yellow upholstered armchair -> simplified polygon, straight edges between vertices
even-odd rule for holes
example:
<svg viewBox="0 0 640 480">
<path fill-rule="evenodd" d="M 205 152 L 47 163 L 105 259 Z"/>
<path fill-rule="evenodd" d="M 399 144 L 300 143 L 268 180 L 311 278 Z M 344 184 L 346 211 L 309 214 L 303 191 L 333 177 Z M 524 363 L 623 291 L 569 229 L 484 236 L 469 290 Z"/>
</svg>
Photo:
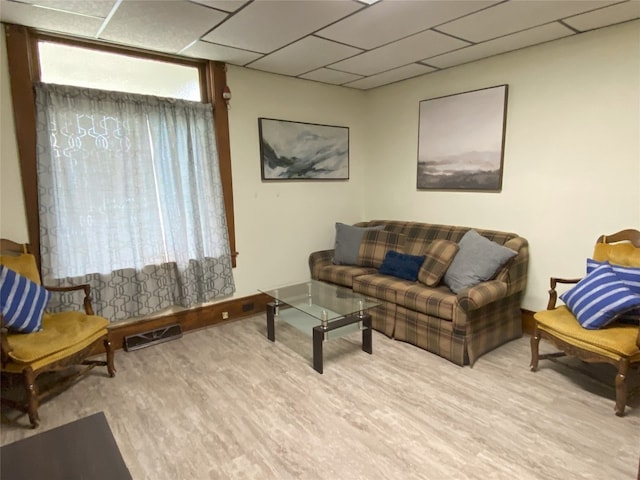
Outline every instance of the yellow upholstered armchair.
<svg viewBox="0 0 640 480">
<path fill-rule="evenodd" d="M 587 276 L 584 280 L 551 278 L 547 310 L 536 312 L 534 332 L 531 339 L 531 370 L 536 371 L 540 359 L 569 355 L 590 363 L 610 363 L 618 369 L 615 381 L 616 393 L 615 413 L 620 417 L 624 414 L 627 398 L 627 378 L 632 368 L 640 367 L 640 310 L 637 306 L 640 292 L 640 230 L 627 229 L 598 239 L 594 249 L 593 258 L 587 261 Z M 569 305 L 556 306 L 558 295 L 556 288 L 558 284 L 576 284 L 573 290 L 560 297 Z M 561 352 L 539 355 L 538 349 L 541 337 L 550 342 Z M 591 323 L 594 318 L 608 318 L 613 320 L 605 320 L 606 325 L 601 326 Z"/>
<path fill-rule="evenodd" d="M 86 374 L 95 366 L 106 366 L 109 376 L 115 376 L 114 355 L 109 338 L 108 319 L 94 315 L 91 304 L 89 285 L 42 288 L 34 255 L 29 253 L 26 246 L 2 238 L 0 242 L 0 285 L 2 289 L 1 344 L 2 403 L 16 409 L 27 412 L 33 429 L 39 425 L 38 407 L 41 402 L 60 392 Z M 44 310 L 51 291 L 67 291 L 84 290 L 84 311 L 49 313 Z M 60 372 L 45 385 L 38 385 L 37 378 L 45 372 Z M 16 380 L 22 382 L 21 394 L 16 397 L 12 388 L 17 384 Z M 106 351 L 106 361 L 100 361 L 89 358 Z"/>
</svg>

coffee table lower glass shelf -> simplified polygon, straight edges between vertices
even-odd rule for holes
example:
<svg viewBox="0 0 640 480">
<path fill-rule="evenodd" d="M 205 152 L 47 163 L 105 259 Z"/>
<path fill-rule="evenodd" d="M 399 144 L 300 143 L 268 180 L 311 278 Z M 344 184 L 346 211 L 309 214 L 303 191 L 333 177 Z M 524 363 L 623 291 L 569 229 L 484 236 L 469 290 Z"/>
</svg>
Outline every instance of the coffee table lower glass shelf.
<svg viewBox="0 0 640 480">
<path fill-rule="evenodd" d="M 318 373 L 323 373 L 323 341 L 339 337 L 358 330 L 362 330 L 362 350 L 370 354 L 372 353 L 371 309 L 377 307 L 379 303 L 360 294 L 355 293 L 350 289 L 314 280 L 303 282 L 271 289 L 259 290 L 271 297 L 274 301 L 267 304 L 267 335 L 269 340 L 275 341 L 275 318 L 282 320 L 309 335 L 313 336 L 313 367 Z"/>
</svg>

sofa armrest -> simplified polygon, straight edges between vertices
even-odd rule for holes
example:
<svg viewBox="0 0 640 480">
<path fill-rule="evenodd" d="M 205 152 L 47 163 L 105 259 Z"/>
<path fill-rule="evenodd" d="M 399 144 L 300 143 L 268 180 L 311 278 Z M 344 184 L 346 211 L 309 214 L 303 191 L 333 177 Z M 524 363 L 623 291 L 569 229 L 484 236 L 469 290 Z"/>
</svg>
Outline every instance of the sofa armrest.
<svg viewBox="0 0 640 480">
<path fill-rule="evenodd" d="M 480 308 L 493 302 L 498 301 L 507 296 L 508 287 L 505 282 L 498 280 L 491 280 L 476 285 L 464 290 L 458 294 L 457 299 L 458 303 L 462 309 L 466 312 Z"/>
<path fill-rule="evenodd" d="M 499 271 L 494 279 L 505 282 L 508 290 L 506 295 L 512 295 L 519 292 L 524 292 L 527 283 L 529 256 L 529 248 L 528 241 L 522 237 L 514 237 L 503 245 L 519 253 Z"/>
<path fill-rule="evenodd" d="M 319 269 L 325 266 L 333 264 L 334 252 L 334 248 L 329 250 L 317 251 L 310 254 L 309 259 L 309 266 L 312 279 L 317 279 L 319 276 Z"/>
</svg>

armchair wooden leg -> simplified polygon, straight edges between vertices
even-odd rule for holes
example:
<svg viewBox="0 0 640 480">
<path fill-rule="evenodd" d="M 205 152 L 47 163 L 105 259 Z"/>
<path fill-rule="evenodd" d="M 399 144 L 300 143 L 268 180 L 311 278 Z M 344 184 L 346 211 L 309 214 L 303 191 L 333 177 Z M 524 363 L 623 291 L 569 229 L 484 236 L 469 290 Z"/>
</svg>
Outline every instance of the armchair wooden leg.
<svg viewBox="0 0 640 480">
<path fill-rule="evenodd" d="M 618 367 L 618 372 L 615 379 L 616 391 L 616 397 L 615 412 L 617 416 L 623 416 L 625 411 L 627 395 L 627 386 L 626 381 L 629 368 L 629 361 L 626 357 L 620 360 Z"/>
<path fill-rule="evenodd" d="M 105 348 L 107 361 L 107 367 L 108 373 L 110 377 L 114 377 L 116 372 L 114 361 L 114 352 L 110 341 L 107 337 L 103 343 Z"/>
<path fill-rule="evenodd" d="M 37 387 L 35 381 L 35 375 L 31 367 L 27 367 L 23 372 L 23 376 L 27 407 L 27 411 L 32 428 L 38 428 L 40 420 L 38 413 L 38 409 L 39 405 Z"/>
<path fill-rule="evenodd" d="M 534 327 L 534 331 L 532 335 L 530 340 L 531 350 L 531 356 L 530 369 L 535 372 L 537 369 L 539 361 L 539 348 L 540 336 L 539 331 L 536 324 Z"/>
</svg>

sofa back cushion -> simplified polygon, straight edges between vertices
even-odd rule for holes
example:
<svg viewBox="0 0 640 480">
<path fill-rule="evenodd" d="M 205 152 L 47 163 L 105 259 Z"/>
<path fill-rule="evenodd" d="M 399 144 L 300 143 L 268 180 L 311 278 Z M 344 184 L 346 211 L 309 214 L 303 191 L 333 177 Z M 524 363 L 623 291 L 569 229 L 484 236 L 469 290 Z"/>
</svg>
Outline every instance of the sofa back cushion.
<svg viewBox="0 0 640 480">
<path fill-rule="evenodd" d="M 364 233 L 360 245 L 357 263 L 360 266 L 378 268 L 381 266 L 388 251 L 395 250 L 393 251 L 403 252 L 405 238 L 402 234 L 381 230 L 369 230 Z"/>
<path fill-rule="evenodd" d="M 371 220 L 357 223 L 356 225 L 361 227 L 384 226 L 384 231 L 400 234 L 404 236 L 403 252 L 414 255 L 423 255 L 427 246 L 435 240 L 448 240 L 459 243 L 462 238 L 471 228 L 461 226 L 434 224 L 393 220 Z M 515 292 L 522 292 L 526 287 L 529 255 L 528 248 L 528 243 L 526 239 L 513 232 L 474 228 L 480 235 L 495 243 L 516 251 L 518 255 L 499 269 L 493 278 L 507 283 L 508 296 Z"/>
<path fill-rule="evenodd" d="M 422 255 L 426 247 L 435 240 L 448 240 L 458 243 L 462 238 L 471 228 L 459 226 L 389 220 L 373 220 L 355 224 L 361 227 L 384 226 L 384 230 L 404 235 L 405 239 L 404 244 L 404 252 L 415 255 Z M 482 236 L 498 244 L 503 245 L 512 239 L 519 236 L 514 233 L 477 228 L 473 228 Z"/>
</svg>

